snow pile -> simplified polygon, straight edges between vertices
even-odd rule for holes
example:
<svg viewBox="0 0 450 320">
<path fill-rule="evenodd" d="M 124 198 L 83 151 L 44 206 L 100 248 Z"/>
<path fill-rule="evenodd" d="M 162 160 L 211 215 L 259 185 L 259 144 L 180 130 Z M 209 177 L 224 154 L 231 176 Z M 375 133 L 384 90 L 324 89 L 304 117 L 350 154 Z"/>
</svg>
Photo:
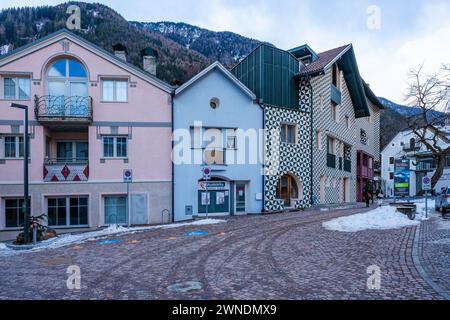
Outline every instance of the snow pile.
<svg viewBox="0 0 450 320">
<path fill-rule="evenodd" d="M 415 226 L 420 224 L 420 220 L 422 220 L 422 214 L 418 215 L 415 221 L 411 221 L 407 216 L 398 212 L 395 207 L 388 206 L 384 206 L 368 212 L 335 219 L 323 223 L 323 227 L 328 230 L 346 232 L 356 232 L 366 230 L 380 230 L 397 229 L 410 226 Z M 418 208 L 418 212 L 421 212 Z"/>
<path fill-rule="evenodd" d="M 76 234 L 64 234 L 52 239 L 40 243 L 38 247 L 27 251 L 38 251 L 44 249 L 54 249 L 73 244 L 77 244 L 89 241 L 95 241 L 108 238 L 108 236 L 117 235 L 133 234 L 139 232 L 161 229 L 169 229 L 188 226 L 197 226 L 217 224 L 226 222 L 226 220 L 212 219 L 206 219 L 204 220 L 199 220 L 192 222 L 155 226 L 139 227 L 133 227 L 129 228 L 115 225 L 109 227 L 98 231 L 88 232 Z M 9 248 L 4 244 L 0 242 L 0 255 L 5 254 L 10 254 L 23 252 L 25 251 L 16 251 Z"/>
</svg>

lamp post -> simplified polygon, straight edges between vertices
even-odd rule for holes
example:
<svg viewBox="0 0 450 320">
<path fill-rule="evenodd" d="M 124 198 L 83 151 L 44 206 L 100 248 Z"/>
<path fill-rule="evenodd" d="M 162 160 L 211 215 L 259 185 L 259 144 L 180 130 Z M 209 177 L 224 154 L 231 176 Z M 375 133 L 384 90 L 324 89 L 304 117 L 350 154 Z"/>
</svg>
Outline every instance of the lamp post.
<svg viewBox="0 0 450 320">
<path fill-rule="evenodd" d="M 23 208 L 24 218 L 24 238 L 26 244 L 30 242 L 29 234 L 30 224 L 29 191 L 29 185 L 28 162 L 29 155 L 28 144 L 28 106 L 14 103 L 12 103 L 11 106 L 12 108 L 16 108 L 24 110 L 24 146 L 23 144 L 24 152 L 24 202 Z"/>
</svg>

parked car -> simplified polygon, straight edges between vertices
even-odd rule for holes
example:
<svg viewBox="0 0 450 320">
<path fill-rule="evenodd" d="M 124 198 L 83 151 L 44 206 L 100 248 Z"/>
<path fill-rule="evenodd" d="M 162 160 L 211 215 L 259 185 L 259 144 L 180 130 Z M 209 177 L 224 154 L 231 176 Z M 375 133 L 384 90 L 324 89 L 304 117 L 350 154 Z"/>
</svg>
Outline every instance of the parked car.
<svg viewBox="0 0 450 320">
<path fill-rule="evenodd" d="M 436 203 L 435 206 L 437 211 L 441 211 L 444 216 L 447 211 L 450 211 L 450 187 L 445 187 L 437 197 L 435 203 Z"/>
</svg>

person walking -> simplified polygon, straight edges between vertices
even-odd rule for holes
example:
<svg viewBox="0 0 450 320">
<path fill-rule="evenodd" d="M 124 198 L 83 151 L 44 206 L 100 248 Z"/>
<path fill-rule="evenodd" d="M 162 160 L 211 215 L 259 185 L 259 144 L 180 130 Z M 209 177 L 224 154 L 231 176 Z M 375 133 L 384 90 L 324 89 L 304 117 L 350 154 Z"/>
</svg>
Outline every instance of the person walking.
<svg viewBox="0 0 450 320">
<path fill-rule="evenodd" d="M 366 208 L 369 208 L 370 206 L 371 194 L 370 189 L 367 183 L 363 191 L 363 196 L 366 204 Z"/>
<path fill-rule="evenodd" d="M 383 203 L 384 195 L 381 189 L 382 188 L 378 189 L 377 194 L 377 201 L 378 207 L 381 207 Z"/>
</svg>

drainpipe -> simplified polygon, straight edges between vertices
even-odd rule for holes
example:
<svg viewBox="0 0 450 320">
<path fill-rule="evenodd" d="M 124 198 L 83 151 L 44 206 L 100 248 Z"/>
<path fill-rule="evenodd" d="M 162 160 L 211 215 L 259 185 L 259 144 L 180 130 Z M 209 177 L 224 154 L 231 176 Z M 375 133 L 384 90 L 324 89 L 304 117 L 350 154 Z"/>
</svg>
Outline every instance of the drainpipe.
<svg viewBox="0 0 450 320">
<path fill-rule="evenodd" d="M 174 209 L 175 209 L 174 202 L 175 195 L 174 190 L 175 189 L 174 182 L 175 184 L 174 177 L 174 167 L 173 154 L 172 157 L 172 166 L 171 171 L 172 181 L 171 185 L 172 191 L 171 204 L 172 202 L 171 218 L 171 222 L 173 223 L 175 222 Z M 172 153 L 174 149 L 173 132 L 174 134 L 174 105 L 175 89 L 171 91 L 171 133 L 172 137 L 171 139 Z"/>
<path fill-rule="evenodd" d="M 262 180 L 262 207 L 263 213 L 265 210 L 265 155 L 265 142 L 263 145 L 263 153 Z M 263 127 L 263 135 L 267 134 L 266 133 L 266 120 L 265 122 L 266 116 L 266 111 L 263 105 L 264 104 L 260 104 L 261 109 L 262 107 Z M 265 140 L 263 136 L 264 142 Z"/>
<path fill-rule="evenodd" d="M 313 101 L 314 103 L 313 96 L 314 95 L 313 88 L 311 82 L 311 78 L 309 75 L 306 79 L 307 83 L 308 81 L 309 88 L 311 92 L 311 98 L 310 104 L 311 108 L 310 115 L 311 119 L 310 123 L 310 127 L 311 133 L 310 131 L 311 136 L 310 143 L 310 150 L 311 154 L 310 159 L 311 162 L 310 167 L 310 187 L 311 197 L 310 201 L 312 207 L 314 205 L 313 201 L 314 197 L 313 190 L 314 192 L 313 183 L 313 164 L 314 166 L 313 159 L 313 149 L 314 133 L 313 120 L 314 108 Z"/>
</svg>

